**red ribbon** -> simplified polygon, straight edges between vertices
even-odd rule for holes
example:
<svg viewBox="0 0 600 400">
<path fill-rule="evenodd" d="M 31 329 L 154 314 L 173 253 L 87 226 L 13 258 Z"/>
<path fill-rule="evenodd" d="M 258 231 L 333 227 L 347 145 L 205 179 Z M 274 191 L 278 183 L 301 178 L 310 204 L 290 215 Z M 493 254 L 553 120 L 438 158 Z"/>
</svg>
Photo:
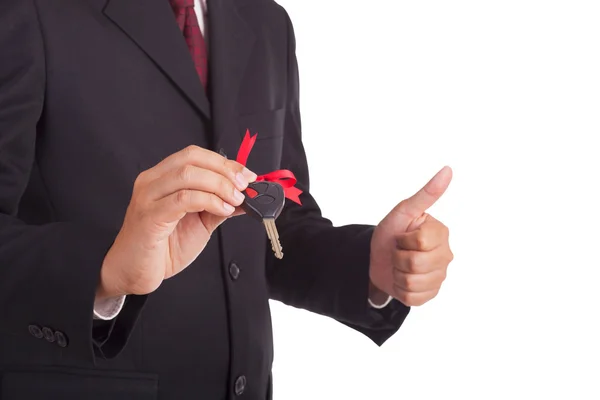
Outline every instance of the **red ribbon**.
<svg viewBox="0 0 600 400">
<path fill-rule="evenodd" d="M 266 174 L 258 176 L 256 180 L 257 182 L 264 181 L 276 182 L 284 188 L 285 197 L 301 205 L 302 204 L 298 196 L 303 192 L 294 186 L 297 182 L 297 180 L 292 172 L 288 170 L 277 170 Z M 257 138 L 257 134 L 250 136 L 249 130 L 247 130 L 244 138 L 237 155 L 236 161 L 245 166 L 250 153 Z"/>
</svg>

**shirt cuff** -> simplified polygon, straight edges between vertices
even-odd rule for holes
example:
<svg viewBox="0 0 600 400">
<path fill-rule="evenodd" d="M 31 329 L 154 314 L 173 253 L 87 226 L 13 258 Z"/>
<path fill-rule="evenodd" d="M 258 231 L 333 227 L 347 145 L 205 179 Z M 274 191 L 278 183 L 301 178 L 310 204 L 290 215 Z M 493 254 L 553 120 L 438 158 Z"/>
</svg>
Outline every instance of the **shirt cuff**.
<svg viewBox="0 0 600 400">
<path fill-rule="evenodd" d="M 394 297 L 390 296 L 388 298 L 383 304 L 379 305 L 376 304 L 372 302 L 370 298 L 368 299 L 369 305 L 373 308 L 377 309 L 381 309 L 385 308 L 392 300 L 393 298 Z"/>
<path fill-rule="evenodd" d="M 93 317 L 97 320 L 103 320 L 108 321 L 113 319 L 119 314 L 123 307 L 125 300 L 126 296 L 120 296 L 120 297 L 105 299 L 106 300 L 97 301 L 94 306 L 94 313 Z"/>
</svg>

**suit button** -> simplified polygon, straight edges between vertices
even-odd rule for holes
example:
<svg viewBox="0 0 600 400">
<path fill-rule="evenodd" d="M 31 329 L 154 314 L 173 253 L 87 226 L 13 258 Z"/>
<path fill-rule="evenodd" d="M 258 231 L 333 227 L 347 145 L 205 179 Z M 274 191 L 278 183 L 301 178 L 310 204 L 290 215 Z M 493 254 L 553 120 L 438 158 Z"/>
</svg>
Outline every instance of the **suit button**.
<svg viewBox="0 0 600 400">
<path fill-rule="evenodd" d="M 240 273 L 240 269 L 236 263 L 234 262 L 233 261 L 230 265 L 229 270 L 230 275 L 232 279 L 234 281 L 238 279 Z"/>
<path fill-rule="evenodd" d="M 44 337 L 48 342 L 52 343 L 56 340 L 54 332 L 49 328 L 48 327 L 44 327 L 42 330 Z"/>
<path fill-rule="evenodd" d="M 55 335 L 56 342 L 58 346 L 63 348 L 67 347 L 68 343 L 68 342 L 67 338 L 65 334 L 59 331 L 56 331 L 54 335 Z"/>
<path fill-rule="evenodd" d="M 39 326 L 35 325 L 30 325 L 28 328 L 31 335 L 35 337 L 36 338 L 40 339 L 44 337 L 44 334 Z"/>
<path fill-rule="evenodd" d="M 242 376 L 238 377 L 235 382 L 235 394 L 238 396 L 242 395 L 245 389 L 246 383 L 247 383 L 246 378 L 243 374 Z"/>
</svg>

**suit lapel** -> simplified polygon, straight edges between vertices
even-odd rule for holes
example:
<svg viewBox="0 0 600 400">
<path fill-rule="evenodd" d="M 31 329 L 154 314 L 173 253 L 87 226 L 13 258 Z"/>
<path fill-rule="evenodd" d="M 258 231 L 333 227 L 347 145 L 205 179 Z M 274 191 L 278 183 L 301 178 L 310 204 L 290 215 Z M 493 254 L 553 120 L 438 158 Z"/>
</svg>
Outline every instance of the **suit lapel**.
<svg viewBox="0 0 600 400">
<path fill-rule="evenodd" d="M 211 116 L 210 104 L 195 69 L 182 33 L 176 23 L 168 0 L 109 0 L 104 12 L 107 17 L 111 20 L 122 30 L 143 50 L 183 93 L 196 108 L 207 117 Z"/>
<path fill-rule="evenodd" d="M 240 147 L 242 133 L 227 132 L 231 119 L 235 117 L 235 111 L 237 103 L 239 90 L 255 41 L 255 33 L 246 21 L 236 0 L 208 0 L 209 26 L 209 71 L 211 90 L 211 100 L 213 116 L 213 137 L 212 146 L 215 151 L 221 148 L 230 149 Z M 229 157 L 235 157 L 232 153 Z"/>
</svg>

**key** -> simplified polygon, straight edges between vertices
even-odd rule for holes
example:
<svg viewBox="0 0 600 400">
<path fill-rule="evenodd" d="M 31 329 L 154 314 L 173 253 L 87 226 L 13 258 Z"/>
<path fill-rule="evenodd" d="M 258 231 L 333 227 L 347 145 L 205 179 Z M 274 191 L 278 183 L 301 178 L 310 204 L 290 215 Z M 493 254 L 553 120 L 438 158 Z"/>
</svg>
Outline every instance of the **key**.
<svg viewBox="0 0 600 400">
<path fill-rule="evenodd" d="M 241 206 L 248 215 L 264 224 L 269 239 L 271 243 L 273 252 L 278 259 L 282 259 L 283 255 L 282 248 L 276 226 L 275 221 L 280 214 L 285 204 L 285 196 L 283 188 L 280 184 L 272 182 L 262 181 L 250 183 L 248 187 L 244 192 L 245 198 L 244 202 Z"/>
</svg>

